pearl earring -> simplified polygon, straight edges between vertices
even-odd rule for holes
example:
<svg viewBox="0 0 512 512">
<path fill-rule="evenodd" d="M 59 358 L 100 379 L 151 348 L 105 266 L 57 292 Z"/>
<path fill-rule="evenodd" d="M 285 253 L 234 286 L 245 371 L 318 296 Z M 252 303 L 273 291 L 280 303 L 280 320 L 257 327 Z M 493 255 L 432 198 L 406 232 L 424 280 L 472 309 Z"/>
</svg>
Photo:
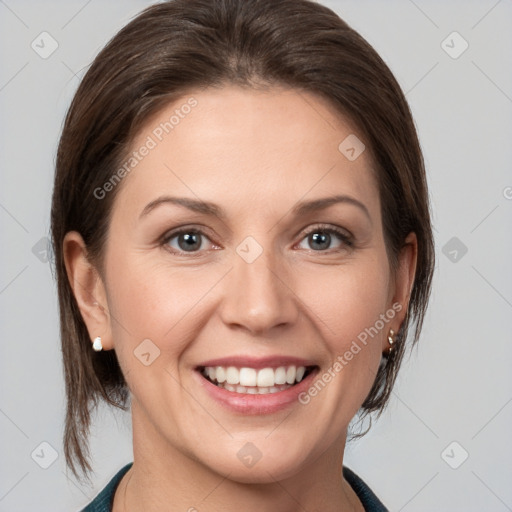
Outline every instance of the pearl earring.
<svg viewBox="0 0 512 512">
<path fill-rule="evenodd" d="M 95 338 L 93 342 L 93 349 L 96 351 L 101 351 L 103 348 L 101 340 L 101 336 L 100 338 L 99 336 Z"/>
</svg>

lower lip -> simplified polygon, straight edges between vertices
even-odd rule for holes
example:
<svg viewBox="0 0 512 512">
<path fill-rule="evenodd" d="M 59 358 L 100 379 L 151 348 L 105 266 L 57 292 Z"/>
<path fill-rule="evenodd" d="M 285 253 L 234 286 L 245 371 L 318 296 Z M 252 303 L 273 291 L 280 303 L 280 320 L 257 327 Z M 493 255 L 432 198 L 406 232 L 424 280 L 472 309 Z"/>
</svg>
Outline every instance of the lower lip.
<svg viewBox="0 0 512 512">
<path fill-rule="evenodd" d="M 259 395 L 231 392 L 214 384 L 202 376 L 200 372 L 194 371 L 199 383 L 212 399 L 224 407 L 234 412 L 249 415 L 262 415 L 275 413 L 284 409 L 298 402 L 298 396 L 310 387 L 315 376 L 319 372 L 317 367 L 312 372 L 299 383 L 283 391 Z"/>
</svg>

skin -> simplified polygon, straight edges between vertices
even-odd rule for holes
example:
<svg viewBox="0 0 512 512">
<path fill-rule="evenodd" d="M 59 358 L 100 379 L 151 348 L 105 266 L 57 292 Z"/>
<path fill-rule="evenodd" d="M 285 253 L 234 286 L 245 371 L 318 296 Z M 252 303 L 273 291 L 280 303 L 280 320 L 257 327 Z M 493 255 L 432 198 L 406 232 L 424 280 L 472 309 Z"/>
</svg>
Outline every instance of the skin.
<svg viewBox="0 0 512 512">
<path fill-rule="evenodd" d="M 370 153 L 367 149 L 352 163 L 338 149 L 339 143 L 356 130 L 323 100 L 313 94 L 278 88 L 261 91 L 228 86 L 195 92 L 165 107 L 150 120 L 134 142 L 133 149 L 139 148 L 159 123 L 168 119 L 192 95 L 199 104 L 124 178 L 114 204 L 102 274 L 86 259 L 83 241 L 76 231 L 66 234 L 65 253 L 69 278 L 92 340 L 101 335 L 104 350 L 115 350 L 132 395 L 134 464 L 117 489 L 113 511 L 201 511 L 320 510 L 364 510 L 361 503 L 341 473 L 348 424 L 362 404 L 373 383 L 391 329 L 397 332 L 404 318 L 416 267 L 417 242 L 413 233 L 407 236 L 396 273 L 390 270 L 382 227 L 381 206 Z M 403 308 L 344 368 L 307 406 L 296 403 L 277 413 L 248 416 L 230 411 L 211 399 L 198 383 L 194 368 L 203 360 L 240 354 L 255 356 L 292 355 L 313 360 L 323 373 L 348 349 L 357 336 L 397 303 Z M 146 205 L 165 194 L 214 202 L 225 211 L 225 218 L 197 213 L 176 205 L 165 204 L 140 217 Z M 364 204 L 367 211 L 346 202 L 297 217 L 290 212 L 298 202 L 327 197 L 336 193 L 352 197 Z M 195 257 L 180 247 L 178 236 L 167 242 L 160 238 L 180 226 L 201 228 L 205 235 Z M 331 243 L 319 249 L 307 235 L 319 223 L 340 228 L 352 236 L 352 246 L 331 233 Z M 149 339 L 160 349 L 160 356 L 145 367 L 133 352 L 144 339 Z M 235 251 L 248 235 L 255 239 L 264 252 L 250 264 Z M 236 454 L 249 441 L 262 453 L 261 459 L 248 469 Z"/>
</svg>

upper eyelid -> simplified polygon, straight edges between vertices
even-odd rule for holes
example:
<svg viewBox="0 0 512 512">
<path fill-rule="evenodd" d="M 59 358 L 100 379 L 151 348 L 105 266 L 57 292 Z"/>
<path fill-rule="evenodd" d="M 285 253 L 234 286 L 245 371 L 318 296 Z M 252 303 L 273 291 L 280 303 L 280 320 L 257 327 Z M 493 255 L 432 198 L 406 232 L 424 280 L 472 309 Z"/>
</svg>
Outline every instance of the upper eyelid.
<svg viewBox="0 0 512 512">
<path fill-rule="evenodd" d="M 198 232 L 201 234 L 206 235 L 209 230 L 206 226 L 196 225 L 190 224 L 192 225 L 186 225 L 174 228 L 167 231 L 162 235 L 161 239 L 165 240 L 173 237 L 184 232 Z"/>
<path fill-rule="evenodd" d="M 311 227 L 301 231 L 302 232 L 308 232 L 308 233 L 315 230 L 315 229 L 327 231 L 332 231 L 336 232 L 340 231 L 345 233 L 347 237 L 352 237 L 353 235 L 347 229 L 340 226 L 334 226 L 324 223 L 317 223 L 319 224 L 315 224 Z"/>
<path fill-rule="evenodd" d="M 320 231 L 333 232 L 339 236 L 344 237 L 351 240 L 354 238 L 353 234 L 348 230 L 340 226 L 336 226 L 325 223 L 316 223 L 309 227 L 300 230 L 295 236 L 299 236 L 302 233 L 304 237 L 308 235 L 316 230 Z"/>
</svg>

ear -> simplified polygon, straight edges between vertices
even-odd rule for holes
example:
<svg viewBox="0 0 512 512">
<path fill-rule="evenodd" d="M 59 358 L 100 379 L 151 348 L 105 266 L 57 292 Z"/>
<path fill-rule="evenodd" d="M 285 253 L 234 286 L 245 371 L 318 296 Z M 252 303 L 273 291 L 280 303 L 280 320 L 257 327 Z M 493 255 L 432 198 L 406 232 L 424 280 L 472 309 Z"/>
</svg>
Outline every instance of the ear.
<svg viewBox="0 0 512 512">
<path fill-rule="evenodd" d="M 403 246 L 398 256 L 398 265 L 395 276 L 394 291 L 389 307 L 395 311 L 396 315 L 389 324 L 389 328 L 397 333 L 405 319 L 415 278 L 417 263 L 418 246 L 416 234 L 412 231 L 406 238 Z M 383 351 L 389 348 L 387 333 L 383 338 Z"/>
<path fill-rule="evenodd" d="M 109 350 L 113 348 L 111 329 L 105 286 L 98 271 L 87 258 L 87 248 L 80 234 L 74 230 L 66 234 L 63 243 L 63 253 L 68 279 L 83 319 L 85 323 L 92 343 L 97 336 L 101 336 L 103 350 Z"/>
</svg>

